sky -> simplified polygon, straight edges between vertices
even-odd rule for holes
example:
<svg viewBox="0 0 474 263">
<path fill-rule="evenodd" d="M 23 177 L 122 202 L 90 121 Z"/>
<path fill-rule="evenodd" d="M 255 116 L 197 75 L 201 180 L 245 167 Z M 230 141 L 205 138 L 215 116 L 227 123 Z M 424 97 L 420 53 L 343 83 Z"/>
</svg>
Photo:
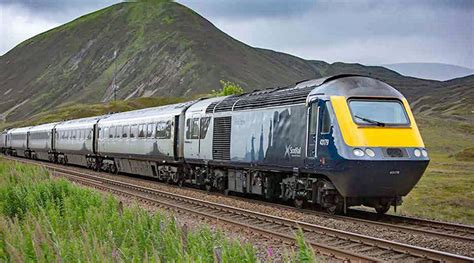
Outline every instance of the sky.
<svg viewBox="0 0 474 263">
<path fill-rule="evenodd" d="M 352 1 L 334 0 L 237 0 L 177 0 L 181 3 L 191 8 L 209 20 L 220 29 L 235 38 L 252 46 L 276 50 L 292 54 L 307 59 L 323 60 L 329 62 L 343 61 L 374 65 L 409 62 L 429 62 L 453 64 L 474 69 L 474 0 L 364 0 Z M 21 42 L 35 35 L 60 25 L 77 17 L 121 1 L 113 0 L 0 0 L 0 56 Z"/>
</svg>

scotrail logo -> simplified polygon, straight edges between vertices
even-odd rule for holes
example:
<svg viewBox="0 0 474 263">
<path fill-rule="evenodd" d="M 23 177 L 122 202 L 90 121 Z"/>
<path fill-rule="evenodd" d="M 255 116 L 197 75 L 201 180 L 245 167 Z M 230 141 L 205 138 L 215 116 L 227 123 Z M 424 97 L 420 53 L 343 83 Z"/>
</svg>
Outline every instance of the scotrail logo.
<svg viewBox="0 0 474 263">
<path fill-rule="evenodd" d="M 293 145 L 288 145 L 286 146 L 285 155 L 283 156 L 288 157 L 300 157 L 301 155 L 301 147 L 296 146 L 296 147 L 291 146 Z"/>
</svg>

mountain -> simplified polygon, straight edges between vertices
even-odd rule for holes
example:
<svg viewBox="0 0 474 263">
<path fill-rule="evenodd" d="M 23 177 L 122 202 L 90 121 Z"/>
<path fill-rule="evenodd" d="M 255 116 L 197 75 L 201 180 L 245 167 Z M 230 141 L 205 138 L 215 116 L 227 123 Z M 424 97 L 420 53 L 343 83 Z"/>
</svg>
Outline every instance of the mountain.
<svg viewBox="0 0 474 263">
<path fill-rule="evenodd" d="M 441 80 L 441 81 L 468 76 L 474 74 L 474 69 L 453 65 L 449 64 L 435 63 L 398 63 L 396 64 L 392 64 L 382 65 L 385 67 L 406 76 L 410 76 L 424 79 Z"/>
<path fill-rule="evenodd" d="M 219 81 L 223 79 L 238 83 L 247 91 L 278 86 L 290 85 L 301 80 L 342 73 L 353 73 L 372 76 L 385 81 L 397 88 L 420 108 L 422 112 L 430 112 L 425 104 L 439 98 L 438 94 L 450 93 L 448 84 L 464 87 L 463 83 L 473 83 L 462 79 L 457 84 L 402 76 L 396 72 L 382 67 L 342 63 L 329 64 L 323 61 L 312 60 L 308 61 L 288 54 L 249 46 L 225 34 L 197 13 L 178 3 L 161 0 L 148 0 L 137 2 L 123 2 L 87 15 L 27 40 L 0 57 L 0 118 L 8 122 L 24 119 L 59 106 L 80 103 L 95 103 L 113 100 L 112 80 L 115 74 L 118 87 L 117 98 L 126 100 L 138 97 L 182 97 L 189 99 L 198 94 L 205 94 L 220 87 Z M 470 116 L 469 110 L 472 106 L 460 108 L 460 116 Z"/>
</svg>

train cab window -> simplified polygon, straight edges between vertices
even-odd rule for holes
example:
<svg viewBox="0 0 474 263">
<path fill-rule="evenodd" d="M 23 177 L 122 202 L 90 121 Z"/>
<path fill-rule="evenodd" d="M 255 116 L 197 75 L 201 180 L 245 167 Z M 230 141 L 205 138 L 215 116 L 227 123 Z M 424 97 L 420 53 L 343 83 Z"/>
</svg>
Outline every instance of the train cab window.
<svg viewBox="0 0 474 263">
<path fill-rule="evenodd" d="M 349 102 L 349 106 L 354 122 L 360 125 L 374 125 L 378 126 L 393 125 L 405 126 L 410 124 L 408 117 L 403 105 L 400 101 L 396 100 L 389 100 L 361 99 L 350 99 Z"/>
<path fill-rule="evenodd" d="M 321 134 L 326 134 L 330 133 L 331 125 L 332 123 L 328 108 L 328 103 L 326 103 L 326 108 L 325 106 L 322 113 L 321 130 Z"/>
<path fill-rule="evenodd" d="M 127 138 L 128 136 L 128 135 L 130 128 L 129 126 L 123 126 L 122 138 Z"/>
<path fill-rule="evenodd" d="M 209 126 L 211 118 L 212 117 L 202 117 L 200 121 L 200 139 L 205 139 Z"/>
<path fill-rule="evenodd" d="M 160 121 L 156 123 L 156 138 L 159 139 L 170 139 L 171 137 L 171 121 Z"/>
<path fill-rule="evenodd" d="M 144 124 L 138 126 L 139 131 L 138 136 L 140 138 L 144 138 L 145 136 L 145 131 L 146 125 L 142 125 Z"/>
<path fill-rule="evenodd" d="M 153 138 L 154 136 L 153 137 L 154 124 L 151 123 L 147 125 L 147 132 L 146 137 L 149 138 Z"/>
</svg>

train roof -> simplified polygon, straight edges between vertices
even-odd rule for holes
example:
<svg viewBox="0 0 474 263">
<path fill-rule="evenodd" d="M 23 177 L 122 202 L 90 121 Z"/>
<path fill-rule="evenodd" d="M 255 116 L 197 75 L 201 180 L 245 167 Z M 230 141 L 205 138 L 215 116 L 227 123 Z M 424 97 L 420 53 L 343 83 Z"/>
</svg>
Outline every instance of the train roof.
<svg viewBox="0 0 474 263">
<path fill-rule="evenodd" d="M 397 90 L 388 84 L 375 78 L 357 75 L 343 75 L 343 77 L 331 78 L 325 80 L 313 88 L 308 97 L 309 98 L 313 96 L 323 95 L 332 96 L 359 97 L 385 97 L 401 99 L 405 97 Z"/>
<path fill-rule="evenodd" d="M 342 74 L 333 76 L 303 81 L 298 83 L 294 86 L 290 87 L 276 88 L 261 90 L 225 98 L 224 100 L 211 103 L 206 109 L 206 113 L 234 111 L 250 109 L 299 104 L 306 102 L 309 95 L 322 95 L 333 96 L 337 95 L 346 96 L 374 96 L 403 98 L 403 95 L 391 86 L 379 80 L 365 76 L 350 74 Z"/>
<path fill-rule="evenodd" d="M 230 96 L 226 96 L 224 97 L 219 97 L 204 99 L 197 102 L 192 105 L 188 108 L 187 113 L 204 113 L 209 106 L 210 105 L 214 103 L 218 103 L 224 100 Z"/>
<path fill-rule="evenodd" d="M 187 102 L 181 103 L 161 106 L 157 107 L 143 109 L 124 112 L 112 114 L 107 118 L 100 121 L 100 124 L 104 124 L 132 119 L 135 120 L 140 119 L 144 119 L 152 117 L 169 116 L 173 116 L 181 114 L 185 110 L 191 105 L 197 101 L 189 101 Z"/>
<path fill-rule="evenodd" d="M 29 131 L 31 132 L 29 133 L 39 131 L 51 130 L 60 122 L 53 122 L 55 123 L 51 123 L 43 124 L 31 127 Z"/>
<path fill-rule="evenodd" d="M 8 131 L 8 134 L 25 133 L 26 133 L 30 130 L 32 126 L 26 126 L 28 127 L 14 128 Z"/>
<path fill-rule="evenodd" d="M 54 127 L 57 129 L 81 128 L 87 128 L 96 124 L 99 120 L 107 118 L 111 115 L 100 115 L 102 116 L 97 116 L 84 118 L 71 120 L 65 121 L 59 123 Z"/>
</svg>

